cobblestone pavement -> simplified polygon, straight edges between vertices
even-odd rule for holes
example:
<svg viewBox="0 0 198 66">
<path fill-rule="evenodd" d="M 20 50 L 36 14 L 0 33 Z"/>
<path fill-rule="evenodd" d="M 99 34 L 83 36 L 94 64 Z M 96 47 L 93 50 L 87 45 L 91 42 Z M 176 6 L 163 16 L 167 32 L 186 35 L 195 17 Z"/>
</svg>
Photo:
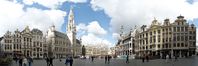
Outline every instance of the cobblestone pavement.
<svg viewBox="0 0 198 66">
<path fill-rule="evenodd" d="M 73 66 L 198 66 L 198 57 L 192 57 L 190 58 L 180 59 L 179 58 L 177 62 L 169 60 L 168 62 L 164 62 L 166 61 L 163 59 L 149 60 L 151 61 L 142 63 L 141 60 L 137 60 L 131 59 L 128 64 L 126 62 L 125 64 L 125 59 L 111 59 L 111 62 L 109 64 L 105 64 L 104 59 L 95 59 L 93 63 L 91 60 L 87 59 L 81 60 L 83 59 L 74 59 L 74 63 Z M 47 66 L 46 63 L 46 61 L 44 60 L 34 60 L 33 66 Z M 54 62 L 54 66 L 66 66 L 64 65 L 65 59 L 62 59 L 62 61 L 60 61 L 57 59 L 56 59 L 52 62 Z M 13 62 L 11 66 L 18 66 L 18 63 Z"/>
</svg>

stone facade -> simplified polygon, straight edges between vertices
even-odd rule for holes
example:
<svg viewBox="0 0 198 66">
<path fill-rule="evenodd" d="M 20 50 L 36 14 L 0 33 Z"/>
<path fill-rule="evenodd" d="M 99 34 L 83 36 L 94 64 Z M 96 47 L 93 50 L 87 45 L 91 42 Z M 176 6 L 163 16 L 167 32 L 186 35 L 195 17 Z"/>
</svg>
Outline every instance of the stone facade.
<svg viewBox="0 0 198 66">
<path fill-rule="evenodd" d="M 33 42 L 32 46 L 33 44 L 32 48 L 33 46 L 32 50 L 34 51 L 32 51 L 33 53 L 32 57 L 35 58 L 43 58 L 44 56 L 44 51 L 45 37 L 44 39 L 43 35 L 42 31 L 41 31 L 37 29 L 34 29 L 30 32 L 32 32 L 33 40 L 32 38 Z"/>
<path fill-rule="evenodd" d="M 129 33 L 125 34 L 123 34 L 122 29 L 123 31 L 123 27 L 121 27 L 120 39 L 118 41 L 116 45 L 114 51 L 115 49 L 114 53 L 115 51 L 115 56 L 127 56 L 125 55 L 133 56 L 134 55 L 135 43 L 135 35 L 136 29 L 132 30 L 131 28 L 131 31 Z"/>
<path fill-rule="evenodd" d="M 44 37 L 43 36 L 41 31 L 37 29 L 34 29 L 31 31 L 28 26 L 24 29 L 25 30 L 19 31 L 18 29 L 12 33 L 9 31 L 7 31 L 3 37 L 4 37 L 2 41 L 3 49 L 4 51 L 8 53 L 13 54 L 16 56 L 21 55 L 34 57 L 32 58 L 43 58 L 43 40 L 46 40 L 42 38 Z"/>
<path fill-rule="evenodd" d="M 64 33 L 59 32 L 55 30 L 55 26 L 53 25 L 47 32 L 46 41 L 48 45 L 48 57 L 62 58 L 63 57 L 70 56 L 71 54 L 71 44 L 69 39 L 67 35 Z"/>
<path fill-rule="evenodd" d="M 127 50 L 130 48 L 130 43 L 134 43 L 133 48 L 132 46 L 133 50 L 132 53 L 136 54 L 138 56 L 142 56 L 143 54 L 147 54 L 154 57 L 154 56 L 162 58 L 164 58 L 167 54 L 173 57 L 173 56 L 186 57 L 191 56 L 195 54 L 196 44 L 196 27 L 192 24 L 187 23 L 187 20 L 184 19 L 184 16 L 178 16 L 176 20 L 174 22 L 170 22 L 170 20 L 169 19 L 165 19 L 163 23 L 164 24 L 162 24 L 155 19 L 153 20 L 151 25 L 147 27 L 148 26 L 144 25 L 139 28 L 135 29 L 134 33 L 133 31 L 134 36 L 130 36 L 130 34 L 127 39 L 127 37 L 123 39 L 123 38 L 118 40 L 118 42 L 115 48 L 116 48 L 116 55 L 126 55 L 131 53 L 126 51 Z M 132 37 L 133 37 L 134 40 L 130 40 L 129 38 Z M 125 45 L 128 47 L 124 47 Z M 127 45 L 128 43 L 129 45 L 129 46 Z M 123 48 L 122 46 L 123 45 Z"/>
<path fill-rule="evenodd" d="M 71 43 L 72 49 L 71 49 L 73 56 L 80 56 L 82 53 L 82 49 L 81 51 L 82 45 L 81 44 L 81 40 L 79 40 L 76 38 L 76 34 L 77 30 L 76 32 L 76 27 L 74 19 L 73 7 L 71 7 L 70 11 L 68 17 L 69 15 L 68 19 L 67 30 L 67 32 L 66 32 L 68 36 Z"/>
<path fill-rule="evenodd" d="M 196 28 L 193 23 L 191 25 L 185 20 L 183 16 L 178 16 L 176 20 L 172 23 L 167 19 L 164 20 L 163 24 L 160 24 L 155 18 L 152 22 L 151 26 L 147 28 L 146 26 L 142 26 L 141 28 L 136 35 L 136 45 L 138 45 L 138 49 L 137 47 L 138 52 L 136 52 L 140 55 L 144 54 L 148 54 L 152 56 L 157 56 L 163 58 L 168 54 L 168 55 L 175 56 L 184 57 L 191 56 L 195 54 L 196 44 Z"/>
<path fill-rule="evenodd" d="M 62 33 L 58 31 L 55 30 L 55 26 L 54 25 L 50 27 L 45 36 L 44 35 L 41 30 L 36 29 L 32 29 L 32 31 L 30 30 L 28 26 L 24 29 L 25 30 L 19 31 L 18 29 L 12 33 L 9 31 L 7 31 L 3 37 L 2 42 L 1 40 L 1 45 L 4 51 L 11 55 L 13 54 L 16 55 L 21 55 L 30 56 L 34 58 L 40 58 L 47 57 L 47 56 L 59 58 L 64 57 L 69 55 L 76 56 L 81 56 L 82 54 L 82 49 L 81 40 L 76 39 L 76 26 L 74 23 L 74 17 L 73 8 L 71 8 L 70 11 L 68 19 L 67 31 L 66 33 Z"/>
<path fill-rule="evenodd" d="M 108 46 L 101 44 L 95 44 L 91 45 L 93 44 L 89 44 L 85 46 L 86 50 L 86 57 L 96 56 L 97 57 L 104 57 L 106 54 L 107 56 L 109 51 Z"/>
</svg>

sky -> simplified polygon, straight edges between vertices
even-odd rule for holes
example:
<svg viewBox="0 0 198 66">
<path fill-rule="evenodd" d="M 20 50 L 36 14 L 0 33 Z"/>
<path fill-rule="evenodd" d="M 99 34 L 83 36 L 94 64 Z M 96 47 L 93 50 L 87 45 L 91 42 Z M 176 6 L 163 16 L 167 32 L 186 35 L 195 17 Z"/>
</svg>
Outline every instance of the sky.
<svg viewBox="0 0 198 66">
<path fill-rule="evenodd" d="M 74 14 L 75 24 L 77 27 L 77 37 L 78 39 L 82 38 L 82 44 L 101 44 L 101 43 L 105 44 L 109 46 L 114 46 L 117 41 L 120 29 L 120 26 L 123 24 L 124 28 L 123 32 L 128 33 L 130 29 L 134 29 L 134 28 L 136 24 L 139 28 L 141 25 L 150 25 L 152 20 L 155 18 L 160 22 L 162 23 L 164 19 L 169 18 L 171 22 L 174 22 L 177 16 L 181 15 L 185 17 L 190 24 L 195 24 L 197 28 L 198 26 L 198 0 L 0 0 L 0 36 L 3 36 L 8 30 L 13 32 L 18 28 L 21 32 L 28 25 L 31 29 L 36 28 L 42 30 L 45 35 L 48 28 L 54 24 L 56 28 L 56 30 L 61 32 L 66 33 L 68 18 L 68 14 L 71 7 L 73 7 Z M 197 40 L 197 44 L 198 46 L 198 42 Z"/>
</svg>

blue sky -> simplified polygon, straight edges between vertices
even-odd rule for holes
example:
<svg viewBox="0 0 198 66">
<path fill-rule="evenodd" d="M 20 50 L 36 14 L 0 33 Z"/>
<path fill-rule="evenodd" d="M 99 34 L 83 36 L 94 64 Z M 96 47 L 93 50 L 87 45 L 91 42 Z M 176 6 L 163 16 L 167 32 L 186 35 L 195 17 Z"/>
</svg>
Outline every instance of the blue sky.
<svg viewBox="0 0 198 66">
<path fill-rule="evenodd" d="M 65 11 L 67 14 L 64 18 L 64 22 L 61 26 L 61 32 L 66 32 L 66 28 L 68 19 L 68 15 L 70 8 L 73 7 L 73 9 L 75 17 L 75 24 L 77 25 L 81 23 L 88 25 L 89 23 L 93 21 L 97 21 L 99 23 L 100 27 L 102 27 L 106 32 L 107 30 L 107 34 L 104 34 L 106 35 L 98 38 L 101 38 L 103 40 L 107 40 L 111 42 L 111 43 L 115 43 L 116 41 L 112 36 L 112 31 L 110 31 L 109 26 L 110 28 L 109 22 L 110 24 L 110 18 L 109 16 L 105 14 L 103 10 L 98 11 L 94 11 L 91 7 L 90 1 L 88 0 L 87 2 L 81 3 L 67 2 L 63 2 L 63 4 L 58 6 L 57 9 L 60 10 Z M 28 8 L 34 7 L 39 9 L 46 10 L 50 10 L 50 8 L 43 6 L 42 5 L 37 3 L 33 3 L 32 5 L 25 5 L 27 4 L 23 3 L 23 0 L 18 0 L 19 3 L 24 4 L 25 4 L 24 10 L 26 10 Z M 80 34 L 78 34 L 77 37 L 80 38 L 83 36 L 81 35 L 86 35 L 89 33 L 86 33 L 82 34 L 78 35 Z M 81 32 L 77 32 L 79 33 Z"/>
<path fill-rule="evenodd" d="M 8 30 L 13 31 L 17 29 L 15 28 L 18 28 L 22 30 L 24 27 L 28 25 L 33 28 L 37 28 L 42 30 L 45 33 L 49 27 L 53 24 L 55 24 L 57 30 L 62 32 L 66 32 L 67 21 L 69 11 L 71 6 L 73 6 L 74 10 L 73 8 L 75 19 L 75 23 L 78 28 L 79 26 L 79 29 L 77 37 L 80 38 L 84 39 L 85 44 L 86 43 L 95 43 L 92 41 L 96 41 L 96 43 L 104 42 L 112 46 L 117 42 L 118 35 L 120 28 L 121 25 L 124 25 L 124 33 L 128 33 L 130 29 L 134 29 L 135 24 L 139 27 L 144 24 L 149 25 L 153 19 L 153 17 L 156 17 L 159 22 L 162 22 L 164 18 L 169 18 L 173 22 L 180 14 L 184 16 L 189 22 L 194 24 L 198 27 L 198 11 L 197 7 L 198 5 L 198 1 L 196 0 L 173 0 L 175 1 L 169 0 L 151 0 L 153 1 L 147 0 L 140 1 L 138 0 L 84 0 L 14 0 L 4 1 L 0 2 L 1 6 L 0 7 L 3 12 L 0 11 L 0 18 L 2 15 L 2 19 L 0 19 L 0 26 L 5 26 L 5 27 L 1 29 L 0 35 L 2 35 Z M 6 22 L 8 23 L 10 24 L 6 24 Z"/>
</svg>

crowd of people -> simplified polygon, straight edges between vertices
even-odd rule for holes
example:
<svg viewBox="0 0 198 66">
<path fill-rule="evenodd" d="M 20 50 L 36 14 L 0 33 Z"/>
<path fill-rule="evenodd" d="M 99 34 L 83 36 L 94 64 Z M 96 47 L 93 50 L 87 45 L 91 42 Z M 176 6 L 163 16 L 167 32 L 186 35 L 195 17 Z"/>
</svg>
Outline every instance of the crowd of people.
<svg viewBox="0 0 198 66">
<path fill-rule="evenodd" d="M 105 64 L 108 63 L 109 65 L 111 57 L 112 56 L 107 55 L 106 57 L 105 55 Z"/>
<path fill-rule="evenodd" d="M 149 61 L 151 58 L 152 57 L 148 54 L 144 54 L 141 56 L 142 62 L 145 62 L 145 59 L 148 63 Z M 163 59 L 165 59 L 165 62 L 171 61 L 172 60 L 172 56 L 170 54 L 166 54 L 165 57 L 160 57 Z M 175 60 L 176 62 L 178 59 L 178 55 L 176 54 L 173 56 Z"/>
<path fill-rule="evenodd" d="M 18 57 L 14 57 L 13 60 L 17 63 L 19 63 L 19 66 L 32 66 L 33 60 L 34 59 L 29 56 L 20 56 Z M 73 64 L 73 57 L 69 56 L 71 57 L 67 57 L 65 60 L 64 64 L 67 66 L 72 66 Z M 144 63 L 146 59 L 146 62 L 149 62 L 150 58 L 151 58 L 149 54 L 143 54 L 141 57 L 143 63 Z M 47 57 L 45 58 L 47 65 L 48 66 L 53 66 L 53 59 L 55 59 L 51 57 Z M 112 57 L 109 55 L 108 55 L 104 56 L 104 58 L 105 64 L 109 64 L 111 60 Z M 172 55 L 171 57 L 168 53 L 165 58 L 162 59 L 165 59 L 165 62 L 171 61 L 169 60 L 172 59 Z M 125 59 L 127 64 L 129 63 L 129 55 L 126 55 Z M 94 62 L 94 58 L 97 58 L 93 56 L 90 57 L 91 62 Z M 174 57 L 175 61 L 177 61 L 178 57 L 176 54 Z M 60 62 L 62 61 L 61 58 L 59 58 Z"/>
<path fill-rule="evenodd" d="M 30 56 L 21 56 L 17 57 L 14 57 L 13 60 L 17 63 L 18 61 L 19 65 L 20 66 L 32 66 L 33 60 Z"/>
</svg>

